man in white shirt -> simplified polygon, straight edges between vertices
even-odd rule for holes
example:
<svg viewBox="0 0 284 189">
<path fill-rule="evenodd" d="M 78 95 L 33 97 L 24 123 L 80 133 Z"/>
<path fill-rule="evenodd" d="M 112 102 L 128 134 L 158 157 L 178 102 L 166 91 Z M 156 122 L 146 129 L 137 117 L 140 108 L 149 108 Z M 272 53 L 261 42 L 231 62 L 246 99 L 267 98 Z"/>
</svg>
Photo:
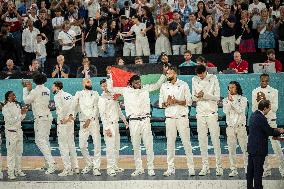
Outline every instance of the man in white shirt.
<svg viewBox="0 0 284 189">
<path fill-rule="evenodd" d="M 92 83 L 90 79 L 85 78 L 82 82 L 84 89 L 81 91 L 76 92 L 74 99 L 75 109 L 79 114 L 80 127 L 79 136 L 79 145 L 84 159 L 86 163 L 85 168 L 80 173 L 85 174 L 89 172 L 93 169 L 93 174 L 96 176 L 100 176 L 101 174 L 99 170 L 101 161 L 101 140 L 99 120 L 98 117 L 99 117 L 98 104 L 99 96 L 98 92 L 93 90 Z M 94 146 L 94 157 L 92 161 L 88 151 L 88 139 L 91 134 Z"/>
<path fill-rule="evenodd" d="M 251 15 L 251 19 L 253 23 L 252 28 L 253 29 L 257 29 L 257 23 L 260 19 L 261 18 L 260 14 L 261 10 L 266 8 L 266 7 L 265 3 L 263 3 L 258 0 L 253 0 L 253 3 L 250 4 L 248 8 L 248 10 Z"/>
<path fill-rule="evenodd" d="M 73 103 L 73 96 L 67 92 L 63 91 L 63 83 L 60 81 L 53 82 L 52 91 L 55 94 L 54 99 L 56 109 L 57 117 L 57 125 L 58 125 L 57 129 L 58 141 L 60 152 L 64 167 L 63 173 L 58 174 L 58 176 L 64 176 L 73 175 L 73 171 L 79 175 L 79 169 L 76 150 L 75 146 L 74 137 L 74 108 L 72 107 Z"/>
<path fill-rule="evenodd" d="M 135 14 L 132 18 L 132 20 L 134 24 L 131 28 L 127 35 L 127 36 L 131 36 L 134 32 L 136 36 L 135 46 L 136 48 L 136 56 L 148 56 L 150 55 L 150 51 L 148 39 L 146 35 L 147 30 L 146 28 L 146 24 L 140 22 L 140 18 L 136 15 Z"/>
<path fill-rule="evenodd" d="M 141 137 L 143 140 L 143 142 L 146 148 L 147 157 L 148 173 L 149 176 L 155 176 L 154 167 L 153 160 L 154 162 L 153 141 L 153 137 L 151 129 L 150 116 L 150 99 L 149 92 L 159 89 L 166 79 L 166 78 L 163 74 L 157 83 L 153 84 L 143 85 L 142 87 L 140 76 L 135 75 L 130 78 L 128 87 L 113 87 L 112 80 L 113 79 L 109 79 L 107 84 L 108 90 L 112 93 L 118 94 L 122 94 L 124 98 L 124 102 L 126 114 L 129 119 L 129 126 L 130 132 L 134 153 L 134 157 L 136 170 L 130 175 L 134 177 L 139 175 L 144 174 L 144 170 L 142 166 L 141 153 L 140 145 L 141 143 Z"/>
<path fill-rule="evenodd" d="M 8 178 L 13 180 L 14 179 L 18 176 L 26 176 L 26 175 L 22 170 L 21 161 L 23 150 L 23 132 L 21 126 L 21 122 L 25 117 L 28 110 L 27 108 L 21 108 L 19 104 L 13 91 L 8 91 L 5 95 L 5 101 L 4 105 L 2 109 L 2 113 L 4 117 L 5 125 L 6 146 L 7 150 L 7 156 Z M 1 167 L 3 165 L 1 164 L 0 164 Z"/>
<path fill-rule="evenodd" d="M 62 30 L 62 26 L 64 22 L 64 18 L 65 17 L 61 16 L 61 11 L 59 8 L 55 10 L 55 16 L 52 20 L 52 26 L 54 30 L 54 35 L 55 49 L 59 49 L 59 45 L 58 38 L 59 34 Z"/>
<path fill-rule="evenodd" d="M 190 141 L 190 132 L 188 115 L 189 113 L 188 106 L 191 106 L 192 102 L 190 91 L 189 87 L 187 83 L 181 80 L 177 79 L 177 67 L 170 67 L 167 72 L 167 78 L 168 82 L 164 83 L 160 89 L 159 104 L 159 108 L 165 108 L 166 124 L 167 150 L 167 158 L 168 168 L 164 175 L 165 176 L 170 176 L 175 174 L 174 160 L 175 152 L 175 143 L 177 135 L 177 130 L 181 138 L 182 144 L 183 144 L 187 160 L 188 172 L 190 176 L 194 176 L 195 174 L 194 166 L 192 149 Z"/>
<path fill-rule="evenodd" d="M 276 114 L 278 107 L 278 90 L 273 88 L 269 85 L 269 75 L 267 74 L 262 74 L 260 77 L 260 87 L 257 88 L 252 91 L 252 110 L 253 112 L 257 110 L 258 105 L 261 100 L 269 100 L 271 103 L 271 109 L 267 115 L 265 115 L 269 124 L 271 128 L 277 128 L 277 124 L 276 121 L 277 119 Z M 277 157 L 280 163 L 279 170 L 282 177 L 284 177 L 284 162 L 283 153 L 279 141 L 275 140 L 274 140 L 270 137 L 271 144 L 274 152 L 276 153 L 276 157 Z M 269 165 L 268 160 L 268 156 L 267 156 L 264 164 L 264 168 L 263 177 L 265 177 L 271 175 L 271 168 Z"/>
<path fill-rule="evenodd" d="M 33 81 L 36 85 L 36 89 L 32 89 L 32 82 L 25 82 L 23 90 L 23 99 L 25 104 L 31 104 L 34 118 L 35 143 L 43 154 L 48 167 L 48 168 L 45 174 L 50 174 L 55 172 L 55 162 L 51 154 L 51 151 L 49 139 L 50 131 L 53 118 L 49 108 L 50 94 L 50 90 L 43 85 L 48 80 L 44 74 L 39 73 L 33 76 Z"/>
<path fill-rule="evenodd" d="M 207 134 L 209 129 L 210 134 L 214 149 L 216 160 L 216 175 L 219 176 L 223 175 L 223 171 L 221 163 L 221 157 L 220 138 L 219 140 L 220 134 L 220 128 L 218 122 L 218 106 L 217 104 L 220 99 L 220 91 L 219 82 L 216 76 L 211 74 L 208 74 L 204 65 L 198 65 L 196 68 L 196 72 L 197 76 L 192 77 L 192 93 L 193 101 L 197 102 L 196 108 L 197 128 L 199 144 L 202 158 L 203 167 L 199 174 L 200 176 L 204 176 L 209 173 L 210 173 L 209 169 L 208 160 L 208 138 Z"/>
<path fill-rule="evenodd" d="M 36 39 L 38 34 L 40 34 L 39 30 L 33 26 L 33 22 L 29 19 L 27 21 L 27 28 L 24 29 L 22 35 L 22 45 L 24 49 L 25 60 L 24 63 L 26 68 L 27 68 L 29 64 L 30 64 L 32 60 L 36 58 L 36 53 L 35 55 L 36 49 L 36 43 L 37 43 Z"/>
<path fill-rule="evenodd" d="M 119 118 L 123 121 L 126 126 L 126 128 L 128 128 L 128 124 L 125 117 L 122 112 L 119 104 L 115 96 L 108 91 L 107 88 L 107 81 L 104 79 L 99 82 L 103 91 L 102 95 L 100 96 L 98 104 L 101 120 L 103 124 L 103 128 L 104 138 L 106 145 L 107 168 L 107 174 L 110 176 L 115 176 L 117 172 L 121 172 L 125 171 L 123 169 L 118 167 L 119 153 L 120 148 L 120 144 L 119 123 L 118 125 Z"/>
<path fill-rule="evenodd" d="M 98 1 L 99 0 L 85 0 L 85 2 L 88 12 L 88 16 L 89 18 L 98 19 L 99 14 L 100 10 L 100 5 Z"/>
<path fill-rule="evenodd" d="M 230 164 L 231 173 L 229 173 L 230 178 L 238 175 L 236 164 L 236 154 L 237 140 L 240 146 L 243 153 L 245 171 L 247 166 L 247 156 L 248 158 L 247 149 L 247 144 L 248 140 L 246 128 L 246 116 L 247 98 L 242 95 L 242 89 L 239 83 L 235 81 L 230 81 L 228 88 L 228 97 L 223 99 L 223 110 L 226 115 L 226 120 L 227 126 L 226 130 Z"/>
</svg>

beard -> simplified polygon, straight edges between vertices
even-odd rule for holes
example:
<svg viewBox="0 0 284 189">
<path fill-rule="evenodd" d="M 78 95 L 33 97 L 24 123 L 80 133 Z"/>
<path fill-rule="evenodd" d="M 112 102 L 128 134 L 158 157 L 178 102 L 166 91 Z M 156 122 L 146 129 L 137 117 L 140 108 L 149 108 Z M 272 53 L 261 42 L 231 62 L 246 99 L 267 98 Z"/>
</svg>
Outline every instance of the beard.
<svg viewBox="0 0 284 189">
<path fill-rule="evenodd" d="M 58 92 L 56 91 L 51 92 L 54 94 L 55 94 Z"/>
<path fill-rule="evenodd" d="M 167 81 L 171 81 L 170 82 L 175 79 L 173 77 L 169 77 L 168 76 Z"/>
<path fill-rule="evenodd" d="M 88 90 L 92 90 L 92 86 L 85 86 L 85 89 Z"/>
</svg>

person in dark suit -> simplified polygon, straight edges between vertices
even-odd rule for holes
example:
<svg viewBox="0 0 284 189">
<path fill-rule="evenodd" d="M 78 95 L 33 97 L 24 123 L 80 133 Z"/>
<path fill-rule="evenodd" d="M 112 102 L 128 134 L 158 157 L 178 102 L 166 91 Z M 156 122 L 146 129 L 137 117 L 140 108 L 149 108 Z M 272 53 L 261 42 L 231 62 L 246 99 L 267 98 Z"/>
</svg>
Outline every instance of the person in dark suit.
<svg viewBox="0 0 284 189">
<path fill-rule="evenodd" d="M 263 189 L 262 182 L 263 168 L 264 160 L 268 153 L 268 136 L 272 136 L 276 137 L 283 133 L 284 133 L 284 129 L 280 128 L 271 128 L 269 125 L 267 120 L 265 116 L 271 109 L 271 105 L 269 100 L 261 100 L 258 105 L 258 109 L 251 115 L 249 123 L 248 151 L 249 156 L 248 156 L 247 179 L 247 189 Z"/>
</svg>

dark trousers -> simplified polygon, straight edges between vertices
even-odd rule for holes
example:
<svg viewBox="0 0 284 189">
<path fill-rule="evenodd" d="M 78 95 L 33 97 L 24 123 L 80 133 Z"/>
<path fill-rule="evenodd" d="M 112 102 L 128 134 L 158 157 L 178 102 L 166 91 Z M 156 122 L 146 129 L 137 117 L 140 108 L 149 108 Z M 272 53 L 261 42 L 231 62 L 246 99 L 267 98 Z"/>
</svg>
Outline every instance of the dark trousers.
<svg viewBox="0 0 284 189">
<path fill-rule="evenodd" d="M 75 74 L 77 69 L 78 68 L 74 66 L 76 66 L 76 62 L 74 62 L 78 56 L 75 51 L 75 50 L 74 46 L 72 49 L 68 50 L 62 50 L 61 53 L 64 57 L 65 61 L 65 64 L 69 66 L 70 68 L 70 72 L 73 74 Z"/>
<path fill-rule="evenodd" d="M 263 166 L 265 159 L 266 156 L 262 155 L 255 155 L 249 154 L 248 159 L 247 176 L 247 189 L 263 189 L 262 180 L 263 171 Z"/>
<path fill-rule="evenodd" d="M 24 57 L 25 55 L 24 61 L 25 59 L 24 64 L 24 70 L 28 70 L 29 72 L 29 65 L 33 64 L 32 63 L 32 60 L 36 58 L 36 54 L 35 53 L 25 52 L 24 53 Z"/>
</svg>

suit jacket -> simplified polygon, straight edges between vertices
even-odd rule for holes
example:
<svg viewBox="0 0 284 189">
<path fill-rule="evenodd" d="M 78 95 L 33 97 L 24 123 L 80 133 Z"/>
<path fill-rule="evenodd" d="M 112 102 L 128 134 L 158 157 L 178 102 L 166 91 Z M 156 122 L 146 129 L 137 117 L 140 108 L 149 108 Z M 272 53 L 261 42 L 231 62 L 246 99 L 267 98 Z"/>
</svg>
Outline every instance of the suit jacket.
<svg viewBox="0 0 284 189">
<path fill-rule="evenodd" d="M 270 127 L 266 118 L 259 110 L 256 110 L 251 116 L 249 122 L 249 128 L 248 147 L 248 153 L 252 155 L 261 155 L 266 156 L 268 153 L 268 137 L 271 136 L 279 136 L 280 134 L 278 131 Z"/>
</svg>

